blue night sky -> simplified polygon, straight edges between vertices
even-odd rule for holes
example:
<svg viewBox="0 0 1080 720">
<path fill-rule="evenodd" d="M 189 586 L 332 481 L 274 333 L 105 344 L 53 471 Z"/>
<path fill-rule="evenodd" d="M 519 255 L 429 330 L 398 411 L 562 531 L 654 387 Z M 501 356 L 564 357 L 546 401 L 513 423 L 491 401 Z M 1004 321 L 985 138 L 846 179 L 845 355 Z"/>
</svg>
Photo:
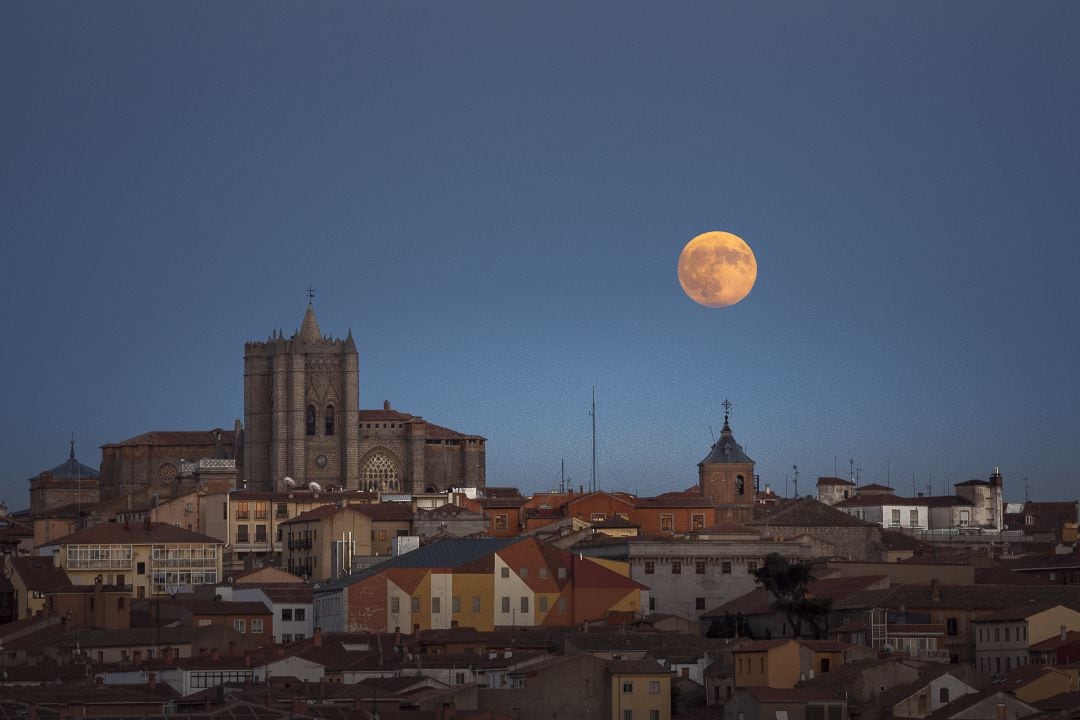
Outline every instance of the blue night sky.
<svg viewBox="0 0 1080 720">
<path fill-rule="evenodd" d="M 1035 499 L 1075 499 L 1080 433 L 1080 283 L 1080 4 L 1073 2 L 403 2 L 358 3 L 3 3 L 0 7 L 0 208 L 4 305 L 0 495 L 13 507 L 27 506 L 27 478 L 66 459 L 71 431 L 81 460 L 97 467 L 100 446 L 151 430 L 228 428 L 242 413 L 242 343 L 299 327 L 311 283 L 322 330 L 342 337 L 351 326 L 361 355 L 361 407 L 392 406 L 488 439 L 488 483 L 535 491 L 556 486 L 562 458 L 575 485 L 590 480 L 590 388 L 597 385 L 599 486 L 649 494 L 691 486 L 730 397 L 733 429 L 767 483 L 780 491 L 797 463 L 805 494 L 818 475 L 846 474 L 852 457 L 864 482 L 890 482 L 901 491 L 982 477 L 1001 465 L 1009 499 L 1022 499 L 1025 476 Z M 676 278 L 676 258 L 691 237 L 713 229 L 737 233 L 751 245 L 759 263 L 758 283 L 742 303 L 726 309 L 703 308 L 686 298 Z"/>
</svg>

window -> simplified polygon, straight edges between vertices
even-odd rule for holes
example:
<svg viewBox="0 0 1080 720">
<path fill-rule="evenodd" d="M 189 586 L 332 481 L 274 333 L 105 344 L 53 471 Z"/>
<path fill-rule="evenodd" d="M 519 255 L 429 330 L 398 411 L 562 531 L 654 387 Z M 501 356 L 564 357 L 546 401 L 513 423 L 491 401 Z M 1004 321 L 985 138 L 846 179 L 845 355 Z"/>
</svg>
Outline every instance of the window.
<svg viewBox="0 0 1080 720">
<path fill-rule="evenodd" d="M 473 613 L 481 613 L 481 600 L 479 596 L 474 596 L 472 600 L 472 609 Z"/>
<path fill-rule="evenodd" d="M 255 527 L 255 542 L 267 542 L 267 526 L 264 524 L 257 524 Z"/>
<path fill-rule="evenodd" d="M 567 571 L 565 567 L 559 567 L 557 570 L 557 575 L 558 579 L 566 579 L 567 575 Z"/>
<path fill-rule="evenodd" d="M 306 610 L 303 608 L 294 608 L 294 619 L 297 621 L 304 621 L 306 614 Z"/>
<path fill-rule="evenodd" d="M 242 520 L 246 520 L 250 519 L 249 505 L 247 501 L 237 501 L 236 518 Z"/>
<path fill-rule="evenodd" d="M 263 633 L 263 619 L 253 619 L 251 622 L 251 632 L 254 634 L 259 634 Z"/>
<path fill-rule="evenodd" d="M 731 561 L 725 561 L 721 563 L 721 570 L 722 574 L 731 574 L 732 566 Z"/>
<path fill-rule="evenodd" d="M 633 693 L 633 685 L 632 681 L 624 681 L 622 684 L 622 693 Z"/>
<path fill-rule="evenodd" d="M 622 720 L 633 720 L 633 713 L 631 709 L 624 709 L 622 713 Z"/>
<path fill-rule="evenodd" d="M 146 569 L 145 562 L 137 562 L 136 567 L 136 573 L 140 575 L 145 575 Z"/>
<path fill-rule="evenodd" d="M 1005 642 L 1009 642 L 1011 640 L 1010 635 L 1011 629 L 1008 625 L 1004 629 L 1004 640 Z"/>
<path fill-rule="evenodd" d="M 961 510 L 959 514 L 959 518 L 958 523 L 961 526 L 967 526 L 970 521 L 970 512 L 967 510 Z"/>
<path fill-rule="evenodd" d="M 268 503 L 264 501 L 259 501 L 255 503 L 255 520 L 263 519 L 264 520 L 268 518 Z"/>
<path fill-rule="evenodd" d="M 545 566 L 541 566 L 538 570 L 538 577 L 542 579 L 548 578 L 548 570 Z"/>
<path fill-rule="evenodd" d="M 696 597 L 695 600 L 695 604 L 696 610 L 702 611 L 706 609 L 705 604 L 705 597 Z"/>
<path fill-rule="evenodd" d="M 994 641 L 996 642 L 1000 642 L 1001 638 L 1001 629 L 1000 627 L 996 627 L 995 629 L 994 627 Z"/>
<path fill-rule="evenodd" d="M 660 681 L 654 680 L 649 682 L 649 694 L 660 694 Z"/>
<path fill-rule="evenodd" d="M 420 597 L 411 597 L 410 601 L 411 612 L 416 613 L 420 611 Z"/>
<path fill-rule="evenodd" d="M 281 613 L 281 621 L 292 621 L 293 617 L 293 610 L 290 608 L 282 608 Z"/>
<path fill-rule="evenodd" d="M 504 514 L 495 514 L 495 531 L 506 531 L 508 528 L 508 515 Z"/>
<path fill-rule="evenodd" d="M 590 518 L 590 522 L 594 523 L 601 522 L 605 520 L 605 513 L 591 513 Z"/>
<path fill-rule="evenodd" d="M 317 423 L 316 414 L 316 409 L 312 404 L 306 407 L 305 420 L 305 425 L 306 435 L 311 436 L 316 435 L 316 427 Z"/>
<path fill-rule="evenodd" d="M 821 659 L 820 664 L 820 673 L 825 674 L 831 671 L 831 664 L 830 659 L 826 657 Z"/>
<path fill-rule="evenodd" d="M 947 704 L 950 702 L 949 698 L 950 696 L 949 689 L 946 687 L 942 687 L 939 691 L 939 704 Z"/>
<path fill-rule="evenodd" d="M 501 609 L 502 613 L 506 614 L 510 613 L 510 596 L 502 596 L 501 599 Z"/>
<path fill-rule="evenodd" d="M 752 574 L 756 573 L 757 569 L 757 565 L 756 561 L 747 561 L 747 573 Z"/>
<path fill-rule="evenodd" d="M 700 530 L 704 528 L 704 514 L 691 514 L 691 530 Z"/>
<path fill-rule="evenodd" d="M 246 633 L 246 621 L 242 619 L 235 619 L 233 622 L 234 630 L 240 633 Z"/>
<path fill-rule="evenodd" d="M 706 570 L 706 563 L 703 561 L 697 561 L 695 564 L 695 574 L 705 574 Z"/>
<path fill-rule="evenodd" d="M 433 614 L 437 614 L 441 613 L 441 597 L 432 597 L 431 602 L 431 611 Z"/>
<path fill-rule="evenodd" d="M 332 436 L 335 434 L 335 419 L 333 406 L 327 406 L 325 412 L 325 435 Z"/>
<path fill-rule="evenodd" d="M 567 610 L 567 603 L 565 597 L 560 597 L 557 602 L 558 614 L 565 614 Z"/>
<path fill-rule="evenodd" d="M 946 619 L 946 632 L 948 636 L 958 636 L 958 622 L 957 618 L 951 618 Z"/>
<path fill-rule="evenodd" d="M 543 613 L 547 613 L 549 608 L 549 599 L 545 596 L 541 596 L 538 600 L 538 608 L 539 612 Z"/>
<path fill-rule="evenodd" d="M 528 579 L 529 575 L 529 571 L 527 567 L 519 567 L 519 576 L 523 579 Z"/>
<path fill-rule="evenodd" d="M 288 508 L 287 503 L 278 503 L 276 506 L 276 518 L 284 518 L 288 516 Z"/>
<path fill-rule="evenodd" d="M 248 532 L 248 525 L 238 525 L 237 528 L 237 543 L 247 543 L 249 539 Z"/>
<path fill-rule="evenodd" d="M 392 614 L 396 614 L 400 613 L 400 598 L 395 596 L 391 598 L 390 605 L 390 610 Z"/>
<path fill-rule="evenodd" d="M 671 568 L 671 574 L 681 574 L 681 561 L 672 561 Z"/>
<path fill-rule="evenodd" d="M 655 568 L 653 561 L 646 561 L 644 564 L 644 574 L 654 574 Z"/>
<path fill-rule="evenodd" d="M 650 596 L 649 599 L 648 604 L 650 612 L 651 611 L 655 611 L 656 607 L 656 601 L 655 597 Z"/>
<path fill-rule="evenodd" d="M 900 509 L 891 509 L 891 524 L 895 526 L 900 525 L 901 519 L 901 513 Z"/>
<path fill-rule="evenodd" d="M 364 463 L 361 469 L 361 482 L 360 489 L 373 492 L 390 492 L 400 490 L 400 484 L 398 479 L 396 467 L 390 457 L 382 452 L 373 452 Z"/>
<path fill-rule="evenodd" d="M 660 517 L 660 532 L 674 532 L 674 522 L 673 515 L 669 514 L 662 514 Z"/>
<path fill-rule="evenodd" d="M 500 577 L 503 578 L 509 578 L 509 568 L 507 567 L 501 567 L 500 570 Z"/>
<path fill-rule="evenodd" d="M 735 481 L 735 493 L 737 496 L 741 496 L 745 495 L 745 478 L 741 475 L 737 475 Z"/>
<path fill-rule="evenodd" d="M 520 611 L 525 614 L 529 613 L 529 605 L 530 607 L 529 599 L 526 595 L 520 598 Z"/>
<path fill-rule="evenodd" d="M 660 720 L 660 711 L 657 709 L 649 709 L 650 716 L 650 720 Z"/>
<path fill-rule="evenodd" d="M 385 541 L 388 539 L 387 534 L 387 530 L 383 529 L 379 529 L 376 534 L 377 536 L 377 540 L 381 541 Z"/>
</svg>

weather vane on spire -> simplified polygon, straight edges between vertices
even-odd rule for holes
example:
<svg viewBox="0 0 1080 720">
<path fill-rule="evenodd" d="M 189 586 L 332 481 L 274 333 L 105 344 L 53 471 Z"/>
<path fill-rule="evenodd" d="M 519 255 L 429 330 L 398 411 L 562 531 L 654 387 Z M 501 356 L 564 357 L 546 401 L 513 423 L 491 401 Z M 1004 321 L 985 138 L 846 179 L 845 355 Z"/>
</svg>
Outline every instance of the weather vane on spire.
<svg viewBox="0 0 1080 720">
<path fill-rule="evenodd" d="M 315 295 L 313 288 L 309 284 L 309 288 L 307 290 L 307 294 L 309 301 L 309 305 L 312 304 L 313 299 Z"/>
<path fill-rule="evenodd" d="M 727 423 L 730 413 L 731 403 L 726 397 L 722 404 L 725 410 L 725 423 Z"/>
<path fill-rule="evenodd" d="M 74 460 L 75 456 L 74 449 L 75 443 L 75 439 L 74 434 L 72 431 L 70 442 L 70 449 L 69 458 Z"/>
</svg>

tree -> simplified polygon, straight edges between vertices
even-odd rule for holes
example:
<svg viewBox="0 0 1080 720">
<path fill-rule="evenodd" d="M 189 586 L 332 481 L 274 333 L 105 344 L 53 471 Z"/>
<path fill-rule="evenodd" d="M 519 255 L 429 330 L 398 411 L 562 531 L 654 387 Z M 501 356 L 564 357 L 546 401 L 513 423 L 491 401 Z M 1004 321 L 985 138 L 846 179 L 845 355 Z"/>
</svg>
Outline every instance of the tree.
<svg viewBox="0 0 1080 720">
<path fill-rule="evenodd" d="M 762 567 L 755 572 L 755 577 L 774 598 L 772 605 L 773 609 L 784 614 L 792 628 L 795 638 L 802 637 L 803 622 L 808 623 L 812 629 L 813 637 L 818 640 L 828 628 L 828 613 L 831 608 L 831 599 L 807 597 L 808 586 L 814 579 L 809 562 L 802 560 L 790 561 L 777 553 L 770 553 L 765 559 Z"/>
</svg>

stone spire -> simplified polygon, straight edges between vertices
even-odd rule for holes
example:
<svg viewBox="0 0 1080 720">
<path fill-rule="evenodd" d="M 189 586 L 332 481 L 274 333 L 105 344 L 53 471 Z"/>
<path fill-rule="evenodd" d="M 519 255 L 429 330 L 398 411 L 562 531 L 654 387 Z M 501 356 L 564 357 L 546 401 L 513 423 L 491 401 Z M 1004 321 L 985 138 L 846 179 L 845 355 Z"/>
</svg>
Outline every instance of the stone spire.
<svg viewBox="0 0 1080 720">
<path fill-rule="evenodd" d="M 320 341 L 322 337 L 318 323 L 316 319 L 312 304 L 309 301 L 301 327 L 298 334 L 298 340 L 302 343 L 316 343 Z"/>
</svg>

